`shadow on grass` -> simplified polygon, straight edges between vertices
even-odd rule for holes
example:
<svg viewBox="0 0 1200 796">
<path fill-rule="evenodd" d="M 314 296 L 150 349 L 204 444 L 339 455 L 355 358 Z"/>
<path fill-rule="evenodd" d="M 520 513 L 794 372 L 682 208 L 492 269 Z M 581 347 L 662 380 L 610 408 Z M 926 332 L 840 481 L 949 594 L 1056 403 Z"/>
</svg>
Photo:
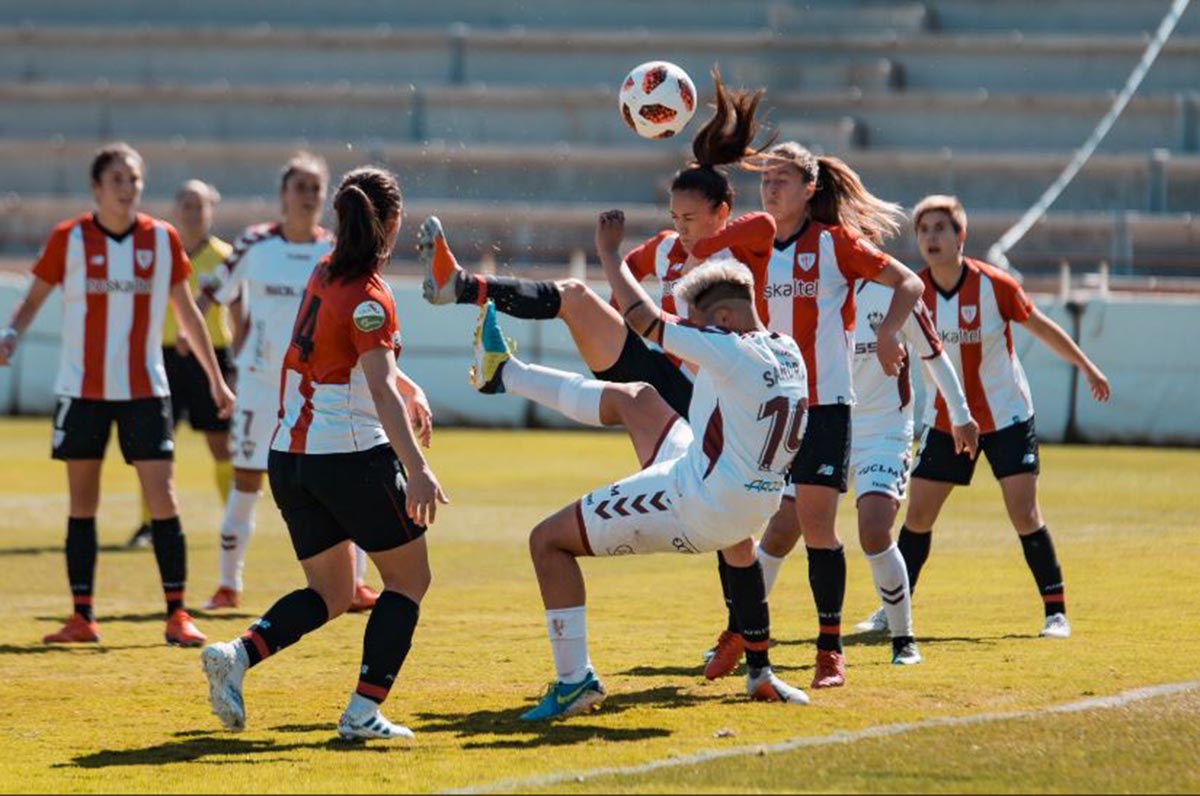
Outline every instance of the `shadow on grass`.
<svg viewBox="0 0 1200 796">
<path fill-rule="evenodd" d="M 63 555 L 65 549 L 62 545 L 52 546 L 5 548 L 0 548 L 0 558 L 10 557 L 33 556 L 53 554 Z M 98 547 L 98 552 L 107 554 L 116 553 L 134 553 L 151 555 L 152 551 L 148 548 L 132 548 L 116 544 L 107 544 Z"/>
<path fill-rule="evenodd" d="M 141 613 L 112 614 L 114 615 L 98 614 L 95 619 L 102 625 L 106 623 L 161 623 L 166 621 L 165 610 L 160 609 Z M 188 608 L 189 613 L 195 618 L 219 620 L 225 619 L 236 620 L 257 619 L 261 614 L 230 612 L 211 613 L 200 610 Z M 65 621 L 67 614 L 54 616 L 38 616 L 34 617 L 37 621 L 56 622 Z"/>
<path fill-rule="evenodd" d="M 607 717 L 635 707 L 675 708 L 722 700 L 722 695 L 700 695 L 684 692 L 677 686 L 665 686 L 632 693 L 612 695 L 606 700 L 598 713 L 572 718 L 562 722 L 524 722 L 518 717 L 533 706 L 533 702 L 505 710 L 488 710 L 457 714 L 428 712 L 417 714 L 422 723 L 418 728 L 419 732 L 439 732 L 452 733 L 459 737 L 505 736 L 497 739 L 471 741 L 463 745 L 467 749 L 517 749 L 547 746 L 568 746 L 595 740 L 614 742 L 634 742 L 670 736 L 671 731 L 658 727 L 611 727 L 585 723 L 589 717 Z"/>
<path fill-rule="evenodd" d="M 961 643 L 993 646 L 1002 641 L 1015 640 L 1026 640 L 1036 638 L 1036 634 L 1006 634 L 993 636 L 926 636 L 918 635 L 916 639 L 919 645 L 933 645 L 955 643 Z M 882 646 L 890 644 L 890 636 L 887 631 L 864 631 L 842 636 L 843 647 L 872 646 Z M 777 640 L 778 646 L 809 646 L 815 649 L 816 637 Z"/>
<path fill-rule="evenodd" d="M 37 643 L 28 645 L 0 644 L 0 656 L 9 655 L 26 655 L 75 653 L 102 654 L 109 652 L 111 648 L 97 644 L 57 645 L 51 645 Z"/>
<path fill-rule="evenodd" d="M 279 761 L 285 758 L 263 756 L 302 750 L 317 750 L 385 753 L 408 748 L 404 744 L 368 745 L 361 742 L 344 741 L 335 737 L 327 740 L 304 743 L 280 743 L 273 740 L 244 739 L 225 734 L 217 735 L 206 732 L 186 731 L 175 734 L 182 739 L 137 749 L 101 750 L 73 758 L 70 762 L 56 764 L 53 768 L 74 768 L 95 769 L 112 767 L 200 762 L 218 765 L 231 765 Z"/>
</svg>

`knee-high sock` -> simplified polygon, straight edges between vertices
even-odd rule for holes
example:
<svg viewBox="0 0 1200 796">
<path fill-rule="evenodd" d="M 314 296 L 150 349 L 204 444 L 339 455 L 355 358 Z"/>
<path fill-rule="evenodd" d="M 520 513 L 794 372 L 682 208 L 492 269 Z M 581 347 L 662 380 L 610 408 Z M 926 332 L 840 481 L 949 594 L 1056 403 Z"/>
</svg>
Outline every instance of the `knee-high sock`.
<svg viewBox="0 0 1200 796">
<path fill-rule="evenodd" d="M 539 320 L 554 319 L 561 309 L 561 293 L 556 283 L 548 280 L 535 280 L 502 276 L 486 276 L 470 274 L 461 277 L 458 286 L 457 304 L 482 304 L 491 298 L 499 311 L 516 318 Z"/>
<path fill-rule="evenodd" d="M 873 579 L 887 617 L 889 630 L 893 638 L 913 636 L 912 623 L 912 606 L 905 561 L 896 544 L 892 544 L 885 550 L 877 554 L 866 556 L 871 568 Z"/>
<path fill-rule="evenodd" d="M 178 516 L 166 519 L 152 519 L 151 524 L 152 538 L 155 555 L 160 573 L 168 617 L 176 610 L 184 606 L 184 595 L 186 583 L 186 540 Z"/>
<path fill-rule="evenodd" d="M 736 567 L 728 565 L 727 574 L 733 606 L 745 645 L 747 665 L 753 674 L 770 665 L 768 650 L 770 636 L 769 613 L 761 564 L 757 560 L 748 567 Z"/>
<path fill-rule="evenodd" d="M 255 527 L 255 506 L 259 496 L 259 492 L 244 492 L 234 489 L 229 494 L 220 533 L 221 550 L 220 557 L 220 586 L 240 592 L 243 588 L 243 572 L 248 543 Z"/>
<path fill-rule="evenodd" d="M 809 579 L 818 615 L 819 625 L 817 649 L 841 652 L 841 618 L 846 580 L 846 564 L 843 546 L 833 550 L 808 547 L 807 551 L 809 568 Z"/>
<path fill-rule="evenodd" d="M 214 476 L 221 502 L 224 504 L 228 502 L 229 495 L 232 490 L 233 480 L 233 466 L 230 460 L 219 461 L 214 461 Z"/>
<path fill-rule="evenodd" d="M 527 398 L 556 411 L 577 422 L 587 425 L 600 426 L 600 405 L 605 383 L 578 374 L 537 365 L 529 365 L 513 357 L 506 362 L 501 376 L 505 389 L 512 394 Z"/>
<path fill-rule="evenodd" d="M 910 596 L 914 593 L 919 575 L 929 555 L 932 537 L 932 531 L 924 533 L 917 533 L 909 530 L 906 526 L 902 526 L 898 541 L 898 548 L 904 559 L 908 575 Z"/>
<path fill-rule="evenodd" d="M 98 544 L 95 517 L 80 518 L 68 517 L 65 551 L 68 578 L 74 610 L 90 622 L 93 618 L 93 594 Z"/>
<path fill-rule="evenodd" d="M 730 567 L 721 551 L 717 551 L 718 573 L 727 614 L 727 624 L 726 631 L 730 633 L 740 633 L 740 627 L 734 607 L 730 578 Z"/>
<path fill-rule="evenodd" d="M 774 586 L 785 557 L 773 555 L 766 551 L 760 546 L 756 546 L 756 557 L 761 566 L 763 576 L 765 592 L 765 596 L 769 598 Z"/>
<path fill-rule="evenodd" d="M 1044 603 L 1045 615 L 1049 616 L 1056 613 L 1065 613 L 1065 592 L 1062 573 L 1048 529 L 1044 526 L 1033 533 L 1020 537 L 1026 561 L 1035 579 Z"/>
<path fill-rule="evenodd" d="M 419 619 L 419 605 L 406 596 L 394 591 L 384 590 L 380 595 L 368 621 L 364 634 L 362 659 L 356 693 L 377 703 L 382 703 L 386 698 L 411 648 L 412 638 Z"/>
<path fill-rule="evenodd" d="M 247 654 L 250 666 L 256 665 L 268 657 L 298 641 L 302 636 L 319 628 L 328 620 L 328 608 L 323 598 L 314 590 L 306 588 L 289 593 L 279 600 L 241 636 L 240 642 Z"/>
<path fill-rule="evenodd" d="M 563 609 L 546 609 L 547 632 L 552 650 L 557 680 L 566 683 L 575 683 L 583 680 L 591 666 L 587 643 L 586 616 L 586 606 L 582 605 Z"/>
<path fill-rule="evenodd" d="M 356 585 L 364 584 L 366 579 L 368 559 L 367 553 L 361 548 L 354 544 L 353 549 L 355 554 L 354 575 L 354 581 Z"/>
</svg>

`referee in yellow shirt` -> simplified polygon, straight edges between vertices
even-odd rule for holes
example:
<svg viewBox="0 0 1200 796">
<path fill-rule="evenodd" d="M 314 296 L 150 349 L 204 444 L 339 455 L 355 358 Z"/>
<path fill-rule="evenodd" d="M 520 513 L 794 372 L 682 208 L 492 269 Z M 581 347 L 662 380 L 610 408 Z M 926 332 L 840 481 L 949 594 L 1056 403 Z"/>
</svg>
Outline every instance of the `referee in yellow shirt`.
<svg viewBox="0 0 1200 796">
<path fill-rule="evenodd" d="M 170 390 L 175 425 L 186 416 L 194 430 L 204 433 L 215 464 L 216 481 L 223 505 L 227 501 L 232 479 L 232 469 L 229 442 L 230 421 L 220 419 L 211 398 L 206 376 L 190 349 L 187 339 L 179 335 L 173 314 L 167 313 L 163 334 L 164 362 Z M 201 288 L 231 251 L 230 244 L 210 234 L 214 209 L 220 198 L 216 188 L 202 181 L 190 179 L 180 187 L 175 196 L 174 218 L 183 245 L 191 262 L 190 288 L 193 295 L 201 296 Z M 202 307 L 217 358 L 226 379 L 231 379 L 231 359 L 228 348 L 231 337 L 227 310 L 223 306 Z M 150 542 L 149 511 L 143 502 L 142 523 L 130 539 L 129 546 L 148 546 Z"/>
</svg>

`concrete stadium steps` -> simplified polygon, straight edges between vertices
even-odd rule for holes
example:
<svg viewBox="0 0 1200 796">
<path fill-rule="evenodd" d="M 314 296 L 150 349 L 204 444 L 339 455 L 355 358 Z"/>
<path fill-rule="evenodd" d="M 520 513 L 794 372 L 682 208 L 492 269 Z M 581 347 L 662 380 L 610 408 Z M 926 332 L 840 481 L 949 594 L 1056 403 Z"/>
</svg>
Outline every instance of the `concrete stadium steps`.
<svg viewBox="0 0 1200 796">
<path fill-rule="evenodd" d="M 492 0 L 402 0 L 393 3 L 376 0 L 280 0 L 209 0 L 199 3 L 172 3 L 159 0 L 55 0 L 49 3 L 26 0 L 0 0 L 0 19 L 21 23 L 67 26 L 84 24 L 111 28 L 134 25 L 218 25 L 241 28 L 264 23 L 281 26 L 315 28 L 392 26 L 397 28 L 463 23 L 482 28 L 526 27 L 531 28 L 648 29 L 665 38 L 680 30 L 735 30 L 802 27 L 827 32 L 850 32 L 864 30 L 917 30 L 928 24 L 929 10 L 925 3 L 900 0 L 875 0 L 868 2 L 777 0 L 728 0 L 700 2 L 693 0 L 609 0 L 603 3 L 587 3 L 576 0 L 525 0 L 511 3 Z"/>
<path fill-rule="evenodd" d="M 405 225 L 397 245 L 397 259 L 411 259 L 418 224 L 425 215 L 436 214 L 443 219 L 454 250 L 464 262 L 473 263 L 485 257 L 518 264 L 567 262 L 573 253 L 583 251 L 595 263 L 592 251 L 596 217 L 612 204 L 588 203 L 477 202 L 447 199 L 423 199 L 406 202 Z M 1200 251 L 1200 216 L 1189 214 L 1124 214 L 1124 230 L 1114 235 L 1114 215 L 1109 213 L 1054 214 L 1040 222 L 1008 257 L 1019 269 L 1032 271 L 1053 271 L 1064 259 L 1082 270 L 1093 270 L 1101 260 L 1112 263 L 1116 273 L 1135 273 L 1167 275 L 1200 274 L 1195 252 Z M 0 250 L 12 253 L 37 251 L 54 224 L 85 211 L 91 203 L 82 198 L 32 198 L 0 197 Z M 218 208 L 215 232 L 225 238 L 234 237 L 248 225 L 277 217 L 277 202 L 264 199 L 226 199 Z M 970 212 L 969 256 L 980 256 L 1018 218 L 1017 212 Z M 626 205 L 628 247 L 670 225 L 665 207 L 645 204 Z M 908 262 L 919 264 L 910 232 L 906 229 L 902 237 L 886 247 Z M 162 217 L 171 212 L 168 199 L 147 202 L 146 211 Z"/>
<path fill-rule="evenodd" d="M 655 148 L 633 147 L 423 146 L 380 142 L 350 146 L 337 142 L 309 142 L 304 145 L 326 157 L 334 177 L 364 162 L 383 164 L 399 173 L 406 198 L 433 201 L 442 198 L 479 201 L 593 202 L 618 204 L 666 202 L 669 179 L 689 159 L 686 145 L 665 143 Z M 874 193 L 909 206 L 928 193 L 956 193 L 970 210 L 1022 210 L 1033 203 L 1047 184 L 1067 164 L 1069 153 L 974 153 L 868 150 L 846 154 Z M 1200 155 L 1168 155 L 1160 160 L 1150 153 L 1102 154 L 1093 157 L 1053 208 L 1059 212 L 1119 210 L 1176 211 L 1200 209 Z M 274 195 L 280 165 L 300 143 L 293 141 L 230 143 L 209 141 L 133 140 L 148 163 L 147 198 L 168 198 L 183 180 L 194 177 L 213 182 L 227 198 Z M 86 196 L 87 166 L 99 141 L 0 140 L 4 191 L 29 196 Z M 740 196 L 739 208 L 757 203 L 757 174 L 732 173 Z"/>
<path fill-rule="evenodd" d="M 772 91 L 859 88 L 865 91 L 986 89 L 992 91 L 1059 92 L 1099 92 L 1119 89 L 1146 46 L 1142 35 L 1068 36 L 885 34 L 783 35 L 765 31 L 730 31 L 676 34 L 661 42 L 650 32 L 459 30 L 453 28 L 328 30 L 261 28 L 43 28 L 0 27 L 0 79 L 28 82 L 72 80 L 84 75 L 120 83 L 201 83 L 223 80 L 240 84 L 287 84 L 351 82 L 358 86 L 431 83 L 550 87 L 615 86 L 632 66 L 652 56 L 681 64 L 704 90 L 710 65 L 719 61 L 730 85 L 767 85 Z M 1200 38 L 1176 38 L 1170 42 L 1140 89 L 1145 93 L 1195 90 Z"/>
<path fill-rule="evenodd" d="M 348 86 L 294 87 L 207 85 L 113 85 L 0 83 L 0 101 L 7 111 L 0 119 L 0 137 L 25 138 L 59 135 L 69 138 L 168 138 L 173 136 L 226 141 L 304 138 L 356 142 L 378 139 L 415 142 L 442 141 L 476 144 L 610 144 L 653 147 L 657 142 L 642 142 L 623 125 L 616 110 L 615 90 L 450 87 L 354 88 Z M 856 145 L 870 148 L 1051 151 L 1077 148 L 1111 104 L 1107 96 L 989 94 L 985 92 L 868 94 L 853 92 L 774 93 L 768 98 L 770 118 L 786 135 L 826 149 L 841 149 Z M 1200 94 L 1134 98 L 1103 144 L 1106 151 L 1139 151 L 1162 146 L 1189 153 L 1200 149 Z"/>
<path fill-rule="evenodd" d="M 930 0 L 927 4 L 929 27 L 949 31 L 1008 31 L 1082 33 L 1113 33 L 1124 34 L 1155 30 L 1171 5 L 1171 0 Z M 1200 8 L 1194 2 L 1178 23 L 1177 32 L 1186 35 L 1200 34 Z"/>
</svg>

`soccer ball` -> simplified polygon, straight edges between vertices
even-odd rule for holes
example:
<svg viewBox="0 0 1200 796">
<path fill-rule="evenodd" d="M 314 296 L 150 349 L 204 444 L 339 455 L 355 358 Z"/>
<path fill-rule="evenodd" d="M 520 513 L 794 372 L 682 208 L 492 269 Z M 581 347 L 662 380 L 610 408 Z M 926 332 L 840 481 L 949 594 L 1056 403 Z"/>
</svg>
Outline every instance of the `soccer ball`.
<svg viewBox="0 0 1200 796">
<path fill-rule="evenodd" d="M 619 110 L 626 124 L 640 136 L 651 139 L 669 138 L 680 132 L 694 115 L 696 104 L 696 91 L 694 83 L 684 70 L 674 64 L 663 61 L 651 61 L 638 66 L 631 71 L 622 84 L 619 94 Z"/>
</svg>

